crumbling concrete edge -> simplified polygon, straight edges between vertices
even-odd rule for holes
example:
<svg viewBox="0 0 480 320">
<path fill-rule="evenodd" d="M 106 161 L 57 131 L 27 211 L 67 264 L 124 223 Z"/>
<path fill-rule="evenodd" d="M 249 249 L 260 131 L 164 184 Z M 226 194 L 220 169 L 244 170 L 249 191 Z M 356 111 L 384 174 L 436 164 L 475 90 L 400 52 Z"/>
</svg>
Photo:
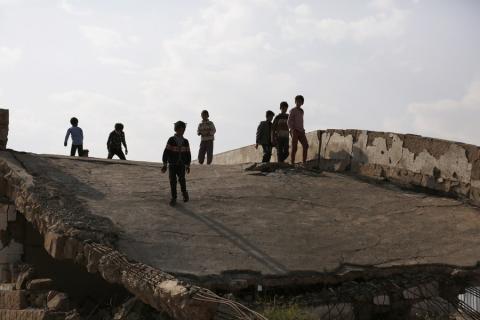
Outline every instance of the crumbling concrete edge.
<svg viewBox="0 0 480 320">
<path fill-rule="evenodd" d="M 93 273 L 98 272 L 107 282 L 120 284 L 141 300 L 158 310 L 165 312 L 175 319 L 186 320 L 194 318 L 200 320 L 209 320 L 214 318 L 218 308 L 218 304 L 214 302 L 199 301 L 194 298 L 197 293 L 204 289 L 186 283 L 169 274 L 130 259 L 116 250 L 106 245 L 86 240 L 81 240 L 55 232 L 55 221 L 49 220 L 48 208 L 42 207 L 36 196 L 32 191 L 34 186 L 34 178 L 27 173 L 20 164 L 0 158 L 0 172 L 3 176 L 4 189 L 10 199 L 14 202 L 17 209 L 44 237 L 44 248 L 53 258 L 63 260 L 70 260 L 86 267 L 89 272 Z"/>
</svg>

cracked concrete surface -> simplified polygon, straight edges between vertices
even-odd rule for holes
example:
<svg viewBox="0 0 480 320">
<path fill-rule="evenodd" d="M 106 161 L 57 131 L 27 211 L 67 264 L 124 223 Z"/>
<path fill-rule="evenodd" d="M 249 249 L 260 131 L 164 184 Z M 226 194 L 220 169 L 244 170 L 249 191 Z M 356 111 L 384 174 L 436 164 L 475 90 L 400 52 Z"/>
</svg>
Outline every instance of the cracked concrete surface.
<svg viewBox="0 0 480 320">
<path fill-rule="evenodd" d="M 33 170 L 34 181 L 55 181 L 49 187 L 49 194 L 62 200 L 74 203 L 76 214 L 67 217 L 70 224 L 75 227 L 75 215 L 80 216 L 83 210 L 104 224 L 92 227 L 95 232 L 104 232 L 108 224 L 103 219 L 108 218 L 117 238 L 114 246 L 128 257 L 164 271 L 197 279 L 229 272 L 248 272 L 261 273 L 265 276 L 280 276 L 299 271 L 336 272 L 344 265 L 387 267 L 436 264 L 472 268 L 480 259 L 480 210 L 453 199 L 433 196 L 402 190 L 391 185 L 367 183 L 348 175 L 332 173 L 313 175 L 290 171 L 259 176 L 243 170 L 245 166 L 193 166 L 188 182 L 192 202 L 172 208 L 168 206 L 169 188 L 167 175 L 161 174 L 159 164 L 75 159 L 59 157 L 19 155 L 27 170 Z M 64 190 L 78 190 L 68 199 L 63 199 Z M 31 163 L 40 160 L 45 163 L 37 172 Z M 80 223 L 81 228 L 87 228 L 88 224 Z"/>
</svg>

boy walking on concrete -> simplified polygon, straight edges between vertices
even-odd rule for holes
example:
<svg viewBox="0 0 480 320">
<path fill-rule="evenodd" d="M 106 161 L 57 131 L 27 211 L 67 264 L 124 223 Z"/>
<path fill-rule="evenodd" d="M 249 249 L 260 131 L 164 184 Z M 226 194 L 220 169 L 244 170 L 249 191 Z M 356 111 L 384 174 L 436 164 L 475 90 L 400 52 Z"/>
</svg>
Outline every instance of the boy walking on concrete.
<svg viewBox="0 0 480 320">
<path fill-rule="evenodd" d="M 305 134 L 304 123 L 304 110 L 301 108 L 304 103 L 304 97 L 300 95 L 295 97 L 295 101 L 296 107 L 291 110 L 288 120 L 288 125 L 292 138 L 292 142 L 291 163 L 295 165 L 295 158 L 299 140 L 302 145 L 303 151 L 303 163 L 305 166 L 307 159 L 308 147 L 309 147 L 307 139 Z"/>
<path fill-rule="evenodd" d="M 78 155 L 81 156 L 83 155 L 83 133 L 82 129 L 78 126 L 78 120 L 76 117 L 72 117 L 74 118 L 71 118 L 70 122 L 72 126 L 68 129 L 65 137 L 64 146 L 66 147 L 68 144 L 68 140 L 71 134 L 72 137 L 71 156 L 75 156 L 77 149 L 78 151 Z"/>
<path fill-rule="evenodd" d="M 255 148 L 258 149 L 258 145 L 262 145 L 263 153 L 262 163 L 266 163 L 270 162 L 271 157 L 272 153 L 272 122 L 274 115 L 273 111 L 268 110 L 266 113 L 266 120 L 261 122 L 260 123 L 257 129 L 256 138 L 256 143 Z"/>
<path fill-rule="evenodd" d="M 289 154 L 289 133 L 288 120 L 289 116 L 287 112 L 288 108 L 288 103 L 284 101 L 280 103 L 280 107 L 281 113 L 276 116 L 273 122 L 272 127 L 272 140 L 274 147 L 276 145 L 278 162 L 282 163 L 288 158 Z"/>
<path fill-rule="evenodd" d="M 190 173 L 191 154 L 188 140 L 184 138 L 184 133 L 186 129 L 186 122 L 179 121 L 174 124 L 175 135 L 169 138 L 166 147 L 164 151 L 162 160 L 163 162 L 162 173 L 166 173 L 168 164 L 170 185 L 171 187 L 171 198 L 170 205 L 175 207 L 177 196 L 177 177 L 180 184 L 184 202 L 189 202 L 189 196 L 186 185 L 186 180 L 185 175 Z"/>
<path fill-rule="evenodd" d="M 203 110 L 201 114 L 202 120 L 198 127 L 197 134 L 201 136 L 201 140 L 199 152 L 198 157 L 198 162 L 203 165 L 205 158 L 205 153 L 207 156 L 207 163 L 209 166 L 212 162 L 213 156 L 214 136 L 216 132 L 216 129 L 213 122 L 209 120 L 209 113 L 207 110 Z"/>
<path fill-rule="evenodd" d="M 112 159 L 115 154 L 122 160 L 126 160 L 125 154 L 129 155 L 128 154 L 128 150 L 123 129 L 124 129 L 124 125 L 120 123 L 116 123 L 114 129 L 110 134 L 107 143 L 108 155 L 108 159 Z M 125 153 L 124 155 L 122 148 L 122 144 L 125 148 Z"/>
</svg>

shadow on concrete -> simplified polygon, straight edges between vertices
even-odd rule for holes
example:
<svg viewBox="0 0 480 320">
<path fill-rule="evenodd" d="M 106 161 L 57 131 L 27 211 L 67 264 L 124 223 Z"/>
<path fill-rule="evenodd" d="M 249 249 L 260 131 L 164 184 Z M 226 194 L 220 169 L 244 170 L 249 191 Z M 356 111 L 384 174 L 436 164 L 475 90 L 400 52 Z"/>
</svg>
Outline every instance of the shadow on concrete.
<svg viewBox="0 0 480 320">
<path fill-rule="evenodd" d="M 93 200 L 101 200 L 105 197 L 104 193 L 79 180 L 73 176 L 63 171 L 53 163 L 46 159 L 40 157 L 22 153 L 12 153 L 15 159 L 21 163 L 27 172 L 31 174 L 37 182 L 41 182 L 55 188 L 60 192 L 82 197 Z"/>
<path fill-rule="evenodd" d="M 227 227 L 221 223 L 210 218 L 204 215 L 198 214 L 182 206 L 177 206 L 176 210 L 183 214 L 196 220 L 204 224 L 212 230 L 225 238 L 238 248 L 240 249 L 263 265 L 274 273 L 288 273 L 289 271 L 286 267 L 271 257 L 235 231 Z"/>
</svg>

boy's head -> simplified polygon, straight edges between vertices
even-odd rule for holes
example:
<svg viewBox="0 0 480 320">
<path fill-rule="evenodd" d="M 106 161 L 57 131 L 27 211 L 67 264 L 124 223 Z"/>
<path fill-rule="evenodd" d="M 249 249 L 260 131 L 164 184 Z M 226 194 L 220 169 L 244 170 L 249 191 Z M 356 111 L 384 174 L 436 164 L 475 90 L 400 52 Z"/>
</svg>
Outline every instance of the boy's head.
<svg viewBox="0 0 480 320">
<path fill-rule="evenodd" d="M 209 118 L 209 112 L 206 110 L 204 110 L 201 112 L 201 116 L 203 120 L 208 120 Z"/>
<path fill-rule="evenodd" d="M 174 131 L 179 135 L 183 135 L 186 129 L 186 123 L 182 121 L 177 121 L 174 125 Z"/>
<path fill-rule="evenodd" d="M 272 121 L 274 116 L 275 115 L 273 111 L 269 110 L 266 113 L 266 118 L 268 121 Z"/>
<path fill-rule="evenodd" d="M 304 103 L 304 97 L 301 95 L 297 95 L 295 98 L 295 103 L 297 107 L 299 107 L 303 105 Z"/>
<path fill-rule="evenodd" d="M 77 118 L 76 117 L 72 117 L 70 121 L 71 125 L 75 127 L 79 126 L 78 125 L 78 121 L 79 122 Z"/>
<path fill-rule="evenodd" d="M 286 113 L 288 109 L 288 107 L 289 107 L 287 102 L 284 101 L 280 103 L 280 109 L 282 113 Z"/>
<path fill-rule="evenodd" d="M 116 123 L 115 126 L 115 130 L 119 132 L 123 131 L 124 127 L 125 126 L 121 123 Z"/>
</svg>

